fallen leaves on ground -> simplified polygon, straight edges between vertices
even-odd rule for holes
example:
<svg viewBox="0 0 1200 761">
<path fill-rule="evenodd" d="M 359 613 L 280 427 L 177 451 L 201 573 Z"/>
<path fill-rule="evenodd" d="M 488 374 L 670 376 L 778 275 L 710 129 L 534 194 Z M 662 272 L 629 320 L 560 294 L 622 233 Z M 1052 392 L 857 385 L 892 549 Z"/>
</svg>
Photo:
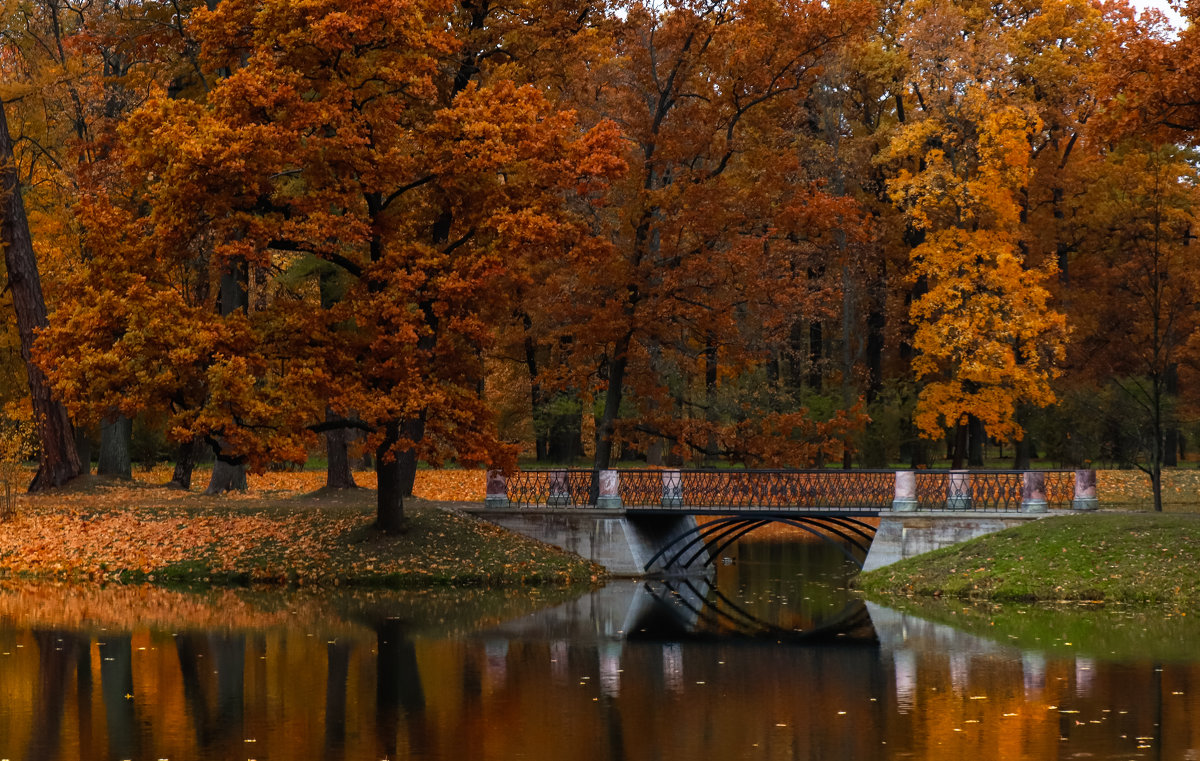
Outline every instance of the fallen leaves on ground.
<svg viewBox="0 0 1200 761">
<path fill-rule="evenodd" d="M 1139 469 L 1124 470 L 1097 470 L 1097 494 L 1103 508 L 1106 504 L 1147 509 L 1153 506 L 1150 478 Z M 1172 468 L 1163 470 L 1163 496 L 1164 508 L 1192 512 L 1200 509 L 1200 469 L 1186 469 Z"/>
<path fill-rule="evenodd" d="M 166 489 L 170 474 L 164 471 L 141 472 L 132 483 L 93 478 L 62 491 L 18 497 L 17 515 L 0 530 L 0 577 L 113 580 L 279 582 L 303 584 L 375 584 L 413 586 L 459 583 L 501 584 L 540 581 L 588 580 L 599 571 L 579 558 L 430 503 L 430 494 L 442 502 L 460 502 L 483 498 L 483 471 L 420 471 L 414 490 L 419 498 L 406 501 L 406 531 L 383 536 L 374 529 L 375 491 L 366 488 L 313 494 L 325 483 L 323 472 L 283 472 L 251 477 L 247 492 L 216 496 Z M 359 485 L 372 482 L 373 474 L 355 474 Z"/>
<path fill-rule="evenodd" d="M 486 486 L 485 471 L 478 469 L 417 470 L 413 491 L 415 497 L 432 501 L 460 502 L 465 501 L 482 501 L 485 496 Z M 255 498 L 263 493 L 298 495 L 314 492 L 325 486 L 326 476 L 325 471 L 306 470 L 302 471 L 271 471 L 261 474 L 248 474 L 248 491 L 229 495 L 234 498 Z M 165 486 L 172 478 L 172 468 L 167 465 L 159 465 L 152 468 L 136 470 L 133 475 L 135 483 L 152 486 Z M 353 476 L 358 487 L 374 490 L 378 484 L 374 471 L 356 471 Z M 202 491 L 210 478 L 212 468 L 197 468 L 193 475 L 193 489 Z"/>
</svg>

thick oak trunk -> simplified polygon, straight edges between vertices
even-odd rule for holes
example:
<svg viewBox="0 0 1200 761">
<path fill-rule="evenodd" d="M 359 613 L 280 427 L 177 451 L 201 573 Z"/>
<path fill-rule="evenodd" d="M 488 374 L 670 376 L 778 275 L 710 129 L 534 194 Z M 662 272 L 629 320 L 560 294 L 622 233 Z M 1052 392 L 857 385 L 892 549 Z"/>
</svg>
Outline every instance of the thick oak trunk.
<svg viewBox="0 0 1200 761">
<path fill-rule="evenodd" d="M 170 489 L 190 490 L 194 467 L 203 452 L 204 444 L 200 438 L 180 443 L 177 451 L 176 462 L 172 478 L 168 485 Z"/>
<path fill-rule="evenodd" d="M 358 487 L 353 477 L 349 454 L 350 428 L 336 428 L 326 432 L 327 466 L 326 489 L 353 489 Z M 336 422 L 342 418 L 328 408 L 325 416 L 328 422 Z"/>
<path fill-rule="evenodd" d="M 205 491 L 205 495 L 216 495 L 231 491 L 246 491 L 248 487 L 245 465 L 239 462 L 227 459 L 221 459 L 218 453 L 218 458 L 215 462 L 209 485 Z"/>
<path fill-rule="evenodd" d="M 132 419 L 121 414 L 110 420 L 104 421 L 101 426 L 101 443 L 97 471 L 98 475 L 106 475 L 128 480 L 132 479 L 131 442 L 132 434 Z"/>
<path fill-rule="evenodd" d="M 986 433 L 982 421 L 974 415 L 969 415 L 968 420 L 969 437 L 968 460 L 968 466 L 982 468 L 984 464 L 984 445 Z"/>
<path fill-rule="evenodd" d="M 248 269 L 245 261 L 235 261 L 221 276 L 219 286 L 219 312 L 223 317 L 239 311 L 248 312 Z M 219 439 L 213 449 L 217 457 L 209 484 L 205 492 L 209 496 L 235 490 L 244 491 L 248 488 L 245 466 L 241 460 L 227 457 L 222 459 L 222 449 L 225 443 Z"/>
<path fill-rule="evenodd" d="M 402 465 L 395 453 L 390 451 L 400 435 L 400 423 L 391 422 L 386 425 L 384 439 L 376 450 L 375 467 L 377 478 L 377 528 L 386 533 L 400 532 L 404 526 L 403 493 L 401 482 Z"/>
<path fill-rule="evenodd" d="M 76 427 L 75 432 L 75 442 L 77 454 L 80 464 L 80 475 L 89 475 L 91 466 L 92 445 L 90 433 L 85 429 Z"/>
<path fill-rule="evenodd" d="M 409 448 L 397 453 L 396 459 L 399 464 L 399 484 L 402 497 L 408 498 L 413 496 L 413 491 L 418 463 L 416 448 Z M 401 428 L 402 436 L 412 442 L 420 442 L 423 438 L 426 425 L 426 414 L 423 410 L 418 417 L 405 422 Z"/>
<path fill-rule="evenodd" d="M 34 414 L 41 446 L 41 458 L 38 470 L 29 488 L 30 492 L 63 485 L 81 473 L 72 424 L 64 406 L 53 399 L 46 375 L 32 362 L 32 350 L 36 331 L 48 324 L 47 313 L 23 201 L 3 103 L 0 103 L 0 188 L 3 212 L 0 216 L 0 241 L 5 247 L 5 261 L 19 332 L 22 358 L 26 364 Z"/>
</svg>

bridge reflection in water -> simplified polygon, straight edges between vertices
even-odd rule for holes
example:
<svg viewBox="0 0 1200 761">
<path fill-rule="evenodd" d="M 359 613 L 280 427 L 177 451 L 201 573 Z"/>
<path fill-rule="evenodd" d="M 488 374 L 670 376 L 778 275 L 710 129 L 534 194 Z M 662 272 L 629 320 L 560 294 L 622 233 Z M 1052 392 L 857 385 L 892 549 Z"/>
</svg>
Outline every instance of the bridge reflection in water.
<svg viewBox="0 0 1200 761">
<path fill-rule="evenodd" d="M 0 590 L 0 758 L 100 761 L 125 758 L 216 759 L 376 759 L 438 761 L 550 758 L 597 761 L 675 758 L 900 759 L 1192 758 L 1200 744 L 1200 660 L 1183 647 L 1168 658 L 1148 655 L 1152 643 L 1197 641 L 1191 616 L 1148 621 L 1120 611 L 1103 625 L 1129 636 L 1131 656 L 1095 646 L 1079 653 L 1075 634 L 1101 612 L 1046 619 L 1043 645 L 1021 630 L 1023 648 L 983 617 L 983 637 L 871 605 L 847 609 L 845 563 L 838 552 L 816 542 L 803 549 L 756 541 L 737 548 L 709 581 L 692 579 L 690 588 L 626 581 L 535 611 L 523 592 L 400 595 L 375 592 L 328 598 L 303 592 L 278 597 L 251 591 L 202 596 L 133 588 L 77 591 L 61 588 Z"/>
</svg>

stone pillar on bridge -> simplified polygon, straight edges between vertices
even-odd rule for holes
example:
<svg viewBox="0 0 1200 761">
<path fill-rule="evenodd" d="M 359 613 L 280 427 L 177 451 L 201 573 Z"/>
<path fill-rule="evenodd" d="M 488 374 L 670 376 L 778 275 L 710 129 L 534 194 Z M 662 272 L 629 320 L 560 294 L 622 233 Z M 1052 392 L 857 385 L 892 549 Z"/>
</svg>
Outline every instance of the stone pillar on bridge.
<svg viewBox="0 0 1200 761">
<path fill-rule="evenodd" d="M 506 508 L 510 506 L 508 497 L 506 477 L 501 470 L 487 470 L 486 476 L 485 508 Z"/>
<path fill-rule="evenodd" d="M 599 493 L 596 507 L 602 509 L 613 509 L 618 510 L 622 508 L 622 503 L 619 488 L 619 472 L 615 470 L 600 470 L 599 475 Z"/>
<path fill-rule="evenodd" d="M 948 474 L 946 509 L 951 510 L 971 510 L 972 502 L 971 475 L 965 470 L 953 470 Z"/>
<path fill-rule="evenodd" d="M 1072 508 L 1076 510 L 1095 510 L 1098 506 L 1096 483 L 1096 470 L 1085 469 L 1075 470 L 1074 495 L 1072 501 Z"/>
<path fill-rule="evenodd" d="M 1022 476 L 1021 495 L 1021 511 L 1027 513 L 1043 513 L 1047 511 L 1047 502 L 1045 488 L 1045 473 L 1040 471 L 1025 471 Z"/>
<path fill-rule="evenodd" d="M 892 511 L 916 511 L 918 506 L 916 484 L 916 473 L 909 470 L 898 470 L 895 474 L 895 487 Z"/>
<path fill-rule="evenodd" d="M 662 484 L 663 488 L 662 497 L 662 507 L 681 507 L 683 503 L 682 492 L 682 483 L 681 472 L 678 470 L 664 470 L 662 473 Z"/>
</svg>

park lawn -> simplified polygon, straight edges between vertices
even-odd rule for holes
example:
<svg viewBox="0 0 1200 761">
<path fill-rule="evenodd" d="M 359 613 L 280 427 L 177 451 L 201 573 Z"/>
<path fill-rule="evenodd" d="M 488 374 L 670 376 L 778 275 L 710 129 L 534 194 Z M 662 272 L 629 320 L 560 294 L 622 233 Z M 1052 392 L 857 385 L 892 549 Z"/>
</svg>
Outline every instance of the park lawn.
<svg viewBox="0 0 1200 761">
<path fill-rule="evenodd" d="M 407 530 L 397 535 L 382 535 L 374 530 L 375 492 L 366 488 L 329 493 L 314 491 L 323 482 L 323 474 L 285 473 L 252 477 L 248 492 L 212 497 L 166 489 L 144 474 L 132 483 L 90 478 L 67 488 L 16 499 L 16 516 L 0 524 L 0 578 L 218 584 L 362 585 L 413 588 L 453 585 L 502 585 L 589 582 L 601 577 L 603 570 L 582 559 L 463 514 L 458 508 L 466 502 L 437 502 L 420 498 L 406 500 Z M 474 497 L 474 487 L 457 483 L 472 471 L 437 471 L 419 478 L 415 493 Z M 194 484 L 205 484 L 205 473 L 198 473 Z"/>
<path fill-rule="evenodd" d="M 999 601 L 1092 601 L 1171 604 L 1188 610 L 1200 610 L 1200 514 L 1100 513 L 1054 516 L 909 559 L 856 577 L 856 586 L 872 597 L 907 596 L 955 597 Z"/>
</svg>

